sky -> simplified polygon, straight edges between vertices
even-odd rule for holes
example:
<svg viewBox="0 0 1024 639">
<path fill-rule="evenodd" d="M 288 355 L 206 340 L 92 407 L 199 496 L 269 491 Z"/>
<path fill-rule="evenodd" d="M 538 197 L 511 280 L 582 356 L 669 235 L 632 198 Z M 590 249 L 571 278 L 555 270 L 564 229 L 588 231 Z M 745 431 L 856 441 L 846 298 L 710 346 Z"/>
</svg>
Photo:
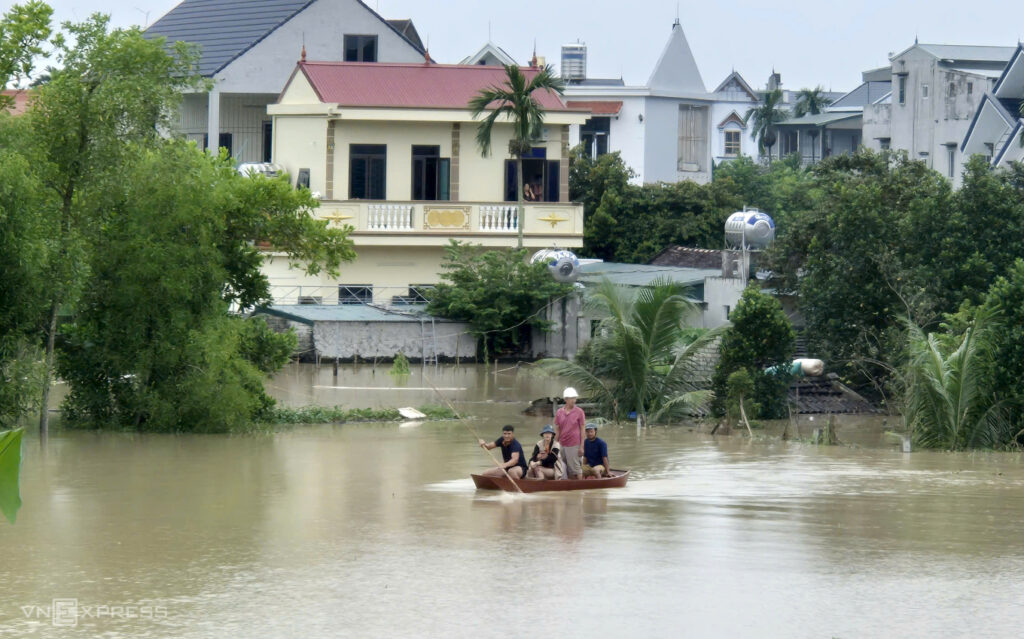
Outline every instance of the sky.
<svg viewBox="0 0 1024 639">
<path fill-rule="evenodd" d="M 508 3 L 491 0 L 365 0 L 386 19 L 411 18 L 435 61 L 452 64 L 476 52 L 489 38 L 522 63 L 530 59 L 535 41 L 538 54 L 557 67 L 562 43 L 581 41 L 588 45 L 588 77 L 621 77 L 629 84 L 645 84 L 668 38 L 677 13 L 708 91 L 713 89 L 733 70 L 739 71 L 752 87 L 762 88 L 773 69 L 781 74 L 784 88 L 795 89 L 817 86 L 836 91 L 850 90 L 860 84 L 862 71 L 888 65 L 888 56 L 912 45 L 916 35 L 922 43 L 1015 46 L 1024 33 L 1024 21 L 1020 20 L 1019 0 L 987 0 L 982 3 L 946 0 L 903 2 L 896 0 L 863 0 L 842 3 L 818 0 L 786 0 L 771 6 L 762 1 L 734 0 L 728 3 L 663 0 L 517 0 Z M 144 25 L 154 22 L 179 3 L 173 0 L 50 0 L 57 20 L 80 20 L 97 11 L 110 14 L 114 26 Z M 0 0 L 1 7 L 12 0 Z"/>
</svg>

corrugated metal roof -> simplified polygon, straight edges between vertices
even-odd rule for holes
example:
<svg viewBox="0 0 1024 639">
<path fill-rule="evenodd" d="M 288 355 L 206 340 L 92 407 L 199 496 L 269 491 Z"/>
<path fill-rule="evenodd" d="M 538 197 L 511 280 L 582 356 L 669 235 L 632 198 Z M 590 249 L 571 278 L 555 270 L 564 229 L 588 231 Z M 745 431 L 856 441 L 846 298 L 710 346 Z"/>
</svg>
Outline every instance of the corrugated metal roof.
<svg viewBox="0 0 1024 639">
<path fill-rule="evenodd" d="M 185 0 L 145 30 L 146 37 L 164 36 L 168 42 L 184 41 L 200 45 L 201 51 L 199 70 L 202 75 L 207 76 L 214 74 L 265 37 L 315 0 Z"/>
<path fill-rule="evenodd" d="M 600 262 L 581 265 L 581 271 L 580 280 L 585 283 L 599 283 L 604 277 L 616 284 L 630 286 L 647 286 L 660 278 L 665 278 L 677 283 L 687 285 L 702 284 L 705 277 L 721 276 L 721 268 L 708 269 L 662 266 L 615 263 Z"/>
<path fill-rule="evenodd" d="M 472 66 L 427 64 L 335 62 L 306 62 L 298 64 L 323 102 L 352 107 L 437 108 L 466 108 L 470 100 L 483 88 L 503 85 L 507 77 L 505 68 L 479 65 Z M 538 91 L 533 94 L 543 108 L 550 111 L 566 111 L 567 107 L 556 94 L 548 91 Z M 539 70 L 524 68 L 522 73 L 531 79 Z"/>
<path fill-rule="evenodd" d="M 816 115 L 806 115 L 799 118 L 794 118 L 777 123 L 777 126 L 822 126 L 853 118 L 861 117 L 861 111 L 852 112 L 845 111 L 841 112 L 832 112 L 820 113 Z"/>
<path fill-rule="evenodd" d="M 571 100 L 566 103 L 569 109 L 589 109 L 593 115 L 617 115 L 621 110 L 623 105 L 623 101 L 585 101 Z"/>
</svg>

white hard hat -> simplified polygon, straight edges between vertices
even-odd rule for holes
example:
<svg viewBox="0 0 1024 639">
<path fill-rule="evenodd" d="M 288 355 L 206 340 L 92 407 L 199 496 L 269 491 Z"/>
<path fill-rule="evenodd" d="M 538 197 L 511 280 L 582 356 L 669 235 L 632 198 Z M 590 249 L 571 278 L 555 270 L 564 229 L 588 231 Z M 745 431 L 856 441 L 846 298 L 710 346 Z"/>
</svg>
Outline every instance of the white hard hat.
<svg viewBox="0 0 1024 639">
<path fill-rule="evenodd" d="M 563 392 L 563 398 L 567 399 L 570 398 L 578 398 L 578 394 L 575 388 L 571 387 L 567 387 Z"/>
</svg>

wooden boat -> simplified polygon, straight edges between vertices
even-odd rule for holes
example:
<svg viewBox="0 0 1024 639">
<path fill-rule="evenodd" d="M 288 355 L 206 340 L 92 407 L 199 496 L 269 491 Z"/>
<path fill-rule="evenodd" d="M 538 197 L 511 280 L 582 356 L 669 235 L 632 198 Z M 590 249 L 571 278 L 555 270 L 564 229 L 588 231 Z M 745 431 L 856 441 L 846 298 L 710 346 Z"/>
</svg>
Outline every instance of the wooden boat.
<svg viewBox="0 0 1024 639">
<path fill-rule="evenodd" d="M 552 491 L 566 491 L 624 487 L 627 483 L 630 471 L 611 469 L 611 476 L 598 479 L 561 479 L 557 480 L 523 479 L 514 480 L 524 493 Z M 477 489 L 488 490 L 502 490 L 512 492 L 518 492 L 505 475 L 495 477 L 471 474 L 472 478 Z"/>
</svg>

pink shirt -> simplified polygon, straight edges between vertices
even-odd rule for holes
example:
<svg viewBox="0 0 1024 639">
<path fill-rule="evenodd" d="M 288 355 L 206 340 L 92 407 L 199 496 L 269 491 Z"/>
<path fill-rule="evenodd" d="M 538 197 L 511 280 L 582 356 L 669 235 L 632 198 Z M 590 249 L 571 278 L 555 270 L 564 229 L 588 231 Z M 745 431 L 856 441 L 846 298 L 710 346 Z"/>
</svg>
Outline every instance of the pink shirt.
<svg viewBox="0 0 1024 639">
<path fill-rule="evenodd" d="M 563 407 L 556 412 L 555 419 L 555 424 L 559 434 L 558 440 L 561 445 L 566 446 L 579 446 L 582 442 L 582 437 L 581 432 L 582 428 L 585 423 L 585 415 L 583 410 L 578 406 L 574 406 L 572 410 L 568 411 Z"/>
</svg>

